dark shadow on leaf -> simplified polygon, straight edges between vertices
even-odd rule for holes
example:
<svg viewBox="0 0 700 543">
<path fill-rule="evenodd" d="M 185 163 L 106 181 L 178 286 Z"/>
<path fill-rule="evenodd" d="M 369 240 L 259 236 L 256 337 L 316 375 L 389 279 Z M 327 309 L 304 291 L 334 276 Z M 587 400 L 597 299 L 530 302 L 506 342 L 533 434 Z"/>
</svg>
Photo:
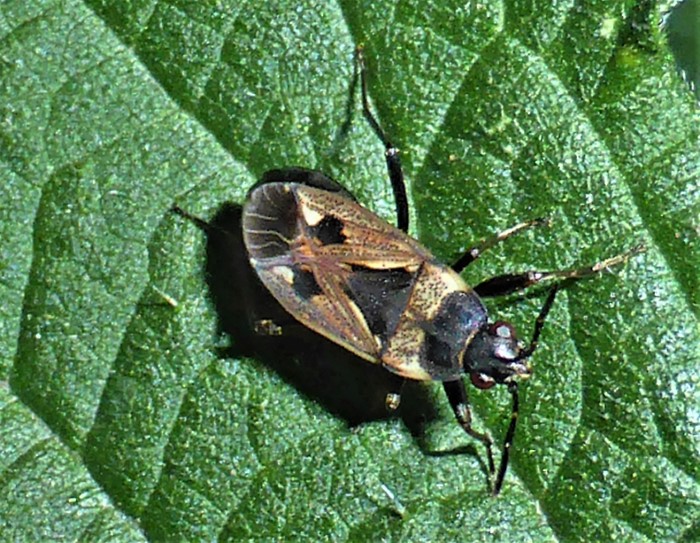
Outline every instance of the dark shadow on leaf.
<svg viewBox="0 0 700 543">
<path fill-rule="evenodd" d="M 260 282 L 248 262 L 241 229 L 242 206 L 234 204 L 224 204 L 207 227 L 206 276 L 211 298 L 218 316 L 220 331 L 230 336 L 232 345 L 221 353 L 225 356 L 255 358 L 271 368 L 298 390 L 353 426 L 370 421 L 385 419 L 393 415 L 384 407 L 387 392 L 398 390 L 399 378 L 381 367 L 362 360 L 348 351 L 299 324 L 281 307 Z M 402 399 L 398 413 L 413 436 L 421 442 L 425 423 L 435 419 L 437 414 L 425 388 L 418 383 L 406 383 L 402 391 Z M 282 328 L 283 334 L 279 336 L 260 335 L 254 331 L 255 323 L 267 318 Z"/>
<path fill-rule="evenodd" d="M 354 68 L 353 75 L 349 83 L 347 91 L 347 98 L 344 112 L 343 121 L 337 130 L 326 159 L 331 160 L 336 159 L 339 155 L 345 144 L 353 122 L 355 103 L 355 96 L 359 78 L 359 74 L 357 62 L 353 62 Z"/>
</svg>

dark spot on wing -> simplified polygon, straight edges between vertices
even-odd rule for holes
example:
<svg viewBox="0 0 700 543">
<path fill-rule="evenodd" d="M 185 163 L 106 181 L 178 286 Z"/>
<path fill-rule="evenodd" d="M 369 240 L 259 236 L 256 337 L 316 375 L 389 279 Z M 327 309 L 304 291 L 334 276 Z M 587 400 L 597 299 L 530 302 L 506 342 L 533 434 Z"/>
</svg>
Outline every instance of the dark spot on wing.
<svg viewBox="0 0 700 543">
<path fill-rule="evenodd" d="M 319 240 L 322 245 L 339 244 L 343 243 L 346 239 L 346 237 L 342 232 L 344 225 L 342 221 L 333 215 L 326 215 L 317 225 L 309 227 L 309 231 L 311 236 Z"/>
<path fill-rule="evenodd" d="M 316 295 L 322 294 L 322 290 L 311 271 L 301 269 L 297 266 L 293 267 L 294 278 L 292 287 L 296 295 L 305 300 L 309 299 Z"/>
</svg>

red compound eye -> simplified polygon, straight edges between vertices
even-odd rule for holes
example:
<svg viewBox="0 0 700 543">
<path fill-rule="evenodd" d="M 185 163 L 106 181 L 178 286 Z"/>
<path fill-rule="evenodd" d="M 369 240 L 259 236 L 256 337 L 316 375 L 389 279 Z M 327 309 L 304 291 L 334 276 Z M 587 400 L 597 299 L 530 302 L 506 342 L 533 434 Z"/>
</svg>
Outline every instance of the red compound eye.
<svg viewBox="0 0 700 543">
<path fill-rule="evenodd" d="M 485 374 L 481 373 L 471 373 L 470 376 L 472 384 L 476 387 L 480 389 L 488 389 L 492 387 L 496 384 L 495 380 L 491 377 Z"/>
</svg>

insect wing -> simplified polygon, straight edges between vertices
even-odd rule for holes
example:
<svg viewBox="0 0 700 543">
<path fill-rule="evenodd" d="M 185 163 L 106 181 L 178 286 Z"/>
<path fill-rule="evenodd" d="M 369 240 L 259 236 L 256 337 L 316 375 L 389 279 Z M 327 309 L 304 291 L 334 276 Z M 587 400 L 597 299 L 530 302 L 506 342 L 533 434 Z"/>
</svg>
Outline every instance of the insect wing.
<svg viewBox="0 0 700 543">
<path fill-rule="evenodd" d="M 423 262 L 432 257 L 420 244 L 344 195 L 295 183 L 273 183 L 259 185 L 252 191 L 243 211 L 243 233 L 251 263 L 263 283 L 286 310 L 303 324 L 369 361 L 379 362 L 382 339 L 395 327 L 408 301 L 413 284 Z"/>
</svg>

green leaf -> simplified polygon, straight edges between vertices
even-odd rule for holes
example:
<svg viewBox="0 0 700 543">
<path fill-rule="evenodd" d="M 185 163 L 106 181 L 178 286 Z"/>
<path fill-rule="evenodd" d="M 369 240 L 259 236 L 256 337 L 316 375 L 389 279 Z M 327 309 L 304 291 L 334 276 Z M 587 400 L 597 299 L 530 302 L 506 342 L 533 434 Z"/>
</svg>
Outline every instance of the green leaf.
<svg viewBox="0 0 700 543">
<path fill-rule="evenodd" d="M 3 182 L 0 217 L 0 531 L 7 540 L 262 540 L 695 541 L 700 537 L 700 288 L 700 143 L 697 104 L 675 71 L 659 25 L 662 7 L 652 2 L 502 2 L 302 3 L 106 1 L 36 1 L 0 4 L 0 165 Z M 414 206 L 412 230 L 437 256 L 450 262 L 477 239 L 531 217 L 552 216 L 555 227 L 526 233 L 493 249 L 464 273 L 470 284 L 507 271 L 562 268 L 599 261 L 644 242 L 648 251 L 608 274 L 572 285 L 559 295 L 533 361 L 536 373 L 522 388 L 520 423 L 507 482 L 499 499 L 489 498 L 483 450 L 456 426 L 438 383 L 407 387 L 402 418 L 373 417 L 354 427 L 366 397 L 381 398 L 383 373 L 358 360 L 343 361 L 312 345 L 296 361 L 275 348 L 258 356 L 240 356 L 236 337 L 223 336 L 206 277 L 215 256 L 199 228 L 168 212 L 172 202 L 201 217 L 212 218 L 225 202 L 242 203 L 248 188 L 268 169 L 296 165 L 320 169 L 344 183 L 365 204 L 391 221 L 394 208 L 380 144 L 362 118 L 352 88 L 354 48 L 365 44 L 371 97 L 383 126 L 400 147 Z M 472 394 L 478 424 L 502 440 L 510 410 L 505 390 Z M 526 338 L 543 299 L 537 289 L 532 297 L 487 301 L 493 318 L 512 320 Z"/>
</svg>

